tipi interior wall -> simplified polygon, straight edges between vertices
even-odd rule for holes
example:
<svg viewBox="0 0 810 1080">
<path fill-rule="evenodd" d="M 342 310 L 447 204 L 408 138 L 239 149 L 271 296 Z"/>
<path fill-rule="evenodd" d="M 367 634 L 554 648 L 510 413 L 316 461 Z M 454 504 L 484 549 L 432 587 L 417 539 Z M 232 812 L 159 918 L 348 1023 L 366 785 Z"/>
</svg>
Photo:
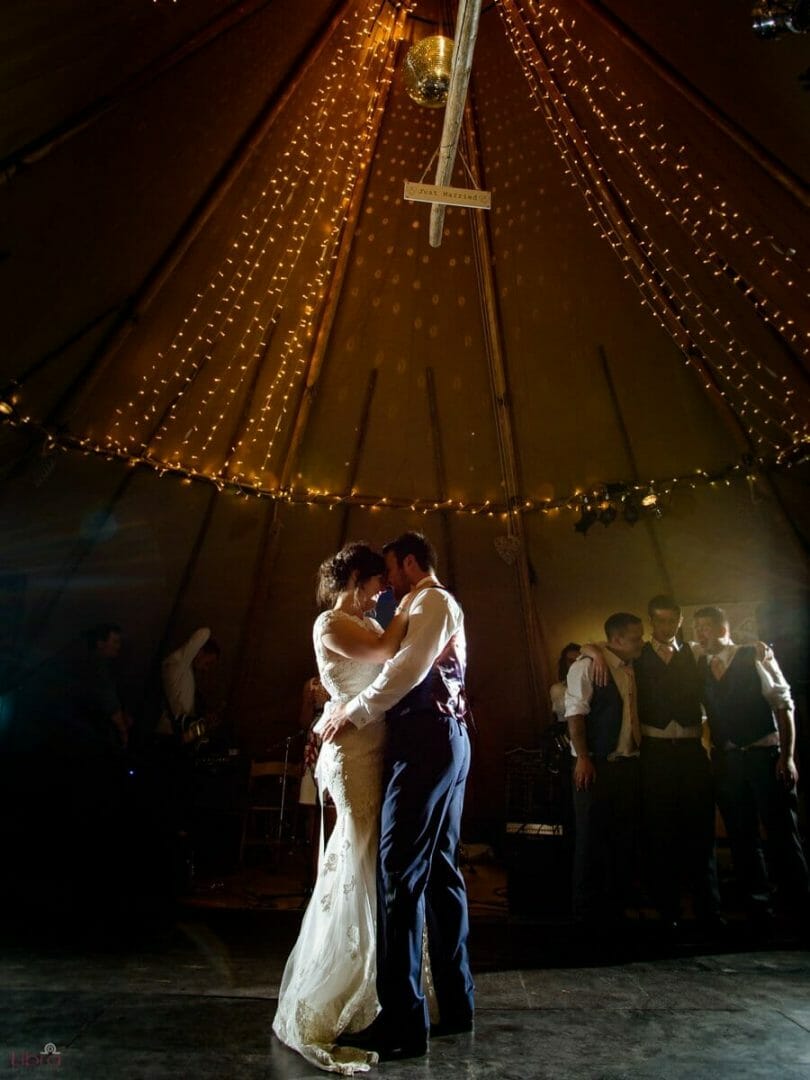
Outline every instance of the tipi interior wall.
<svg viewBox="0 0 810 1080">
<path fill-rule="evenodd" d="M 604 617 L 615 609 L 643 612 L 648 596 L 672 590 L 684 604 L 742 601 L 780 613 L 759 631 L 787 644 L 801 641 L 806 533 L 800 450 L 806 431 L 806 313 L 782 275 L 758 308 L 706 266 L 707 236 L 671 229 L 660 197 L 584 117 L 577 64 L 682 139 L 692 175 L 730 192 L 728 201 L 800 271 L 807 265 L 807 206 L 716 126 L 723 109 L 795 179 L 806 163 L 795 134 L 806 132 L 808 100 L 784 74 L 799 56 L 795 41 L 768 55 L 739 29 L 744 3 L 720 12 L 724 47 L 701 65 L 686 39 L 700 24 L 689 6 L 651 21 L 642 4 L 613 0 L 608 8 L 680 68 L 714 107 L 706 112 L 672 88 L 659 69 L 641 61 L 603 20 L 605 5 L 569 0 L 558 11 L 586 51 L 554 63 L 569 103 L 602 161 L 610 163 L 610 183 L 693 278 L 704 311 L 716 304 L 740 340 L 707 369 L 641 300 L 645 296 L 597 228 L 543 118 L 505 23 L 508 4 L 486 5 L 477 42 L 466 153 L 494 206 L 482 227 L 473 212 L 450 208 L 441 248 L 427 245 L 427 208 L 403 200 L 402 181 L 420 179 L 437 147 L 443 118 L 407 98 L 400 68 L 409 40 L 436 28 L 434 5 L 153 3 L 16 5 L 10 24 L 4 193 L 7 255 L 0 266 L 9 346 L 1 375 L 14 409 L 2 431 L 6 671 L 23 680 L 38 677 L 90 622 L 112 619 L 126 628 L 125 682 L 135 709 L 145 710 L 160 653 L 209 624 L 224 646 L 219 688 L 242 745 L 258 753 L 296 731 L 300 684 L 311 674 L 315 570 L 348 537 L 381 542 L 405 528 L 424 528 L 468 616 L 471 696 L 479 728 L 470 820 L 484 830 L 503 816 L 503 752 L 535 743 L 547 718 L 544 688 L 566 641 L 599 639 Z M 184 329 L 217 326 L 210 362 L 177 366 Z M 250 315 L 277 311 L 257 359 L 242 363 L 231 324 L 249 341 Z M 234 250 L 245 259 L 262 242 L 269 254 L 231 291 L 216 291 Z M 597 507 L 613 496 L 617 519 L 576 533 L 588 495 Z M 663 515 L 624 521 L 626 500 L 654 490 Z M 361 65 L 334 51 L 367 19 Z M 792 344 L 760 315 L 773 303 L 794 319 Z M 284 255 L 260 239 L 260 217 L 273 217 Z M 545 49 L 539 4 L 517 4 Z M 729 91 L 740 78 L 733 42 L 749 61 L 746 93 Z M 758 273 L 743 240 L 733 250 L 740 274 Z M 299 170 L 300 186 L 285 194 L 285 169 Z M 493 353 L 503 358 L 505 393 L 498 386 Z M 763 117 L 768 97 L 790 105 Z"/>
</svg>

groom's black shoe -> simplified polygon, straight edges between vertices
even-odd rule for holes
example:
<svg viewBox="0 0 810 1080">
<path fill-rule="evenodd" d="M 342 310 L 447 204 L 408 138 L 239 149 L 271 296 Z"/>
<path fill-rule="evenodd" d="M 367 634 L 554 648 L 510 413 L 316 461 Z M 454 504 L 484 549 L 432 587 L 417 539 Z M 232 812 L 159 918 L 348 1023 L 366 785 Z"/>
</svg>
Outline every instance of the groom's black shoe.
<svg viewBox="0 0 810 1080">
<path fill-rule="evenodd" d="M 475 1029 L 472 1016 L 463 1018 L 449 1018 L 430 1025 L 430 1034 L 431 1038 L 455 1035 L 469 1033 Z"/>
<path fill-rule="evenodd" d="M 336 1041 L 338 1045 L 376 1052 L 382 1061 L 403 1059 L 424 1056 L 427 1052 L 427 1033 L 396 1034 L 386 1025 L 379 1024 L 375 1021 L 365 1029 L 355 1033 L 345 1032 L 338 1036 Z"/>
</svg>

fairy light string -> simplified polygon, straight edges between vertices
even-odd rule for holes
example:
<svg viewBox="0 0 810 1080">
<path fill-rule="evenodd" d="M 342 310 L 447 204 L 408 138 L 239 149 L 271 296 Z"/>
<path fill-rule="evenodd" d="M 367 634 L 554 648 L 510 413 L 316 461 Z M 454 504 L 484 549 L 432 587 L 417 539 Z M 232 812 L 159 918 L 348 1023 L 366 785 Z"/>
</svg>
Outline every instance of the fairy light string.
<svg viewBox="0 0 810 1080">
<path fill-rule="evenodd" d="M 671 285 L 651 258 L 651 249 L 620 227 L 616 227 L 615 214 L 612 219 L 605 210 L 604 199 L 599 198 L 599 179 L 594 183 L 593 169 L 590 174 L 576 154 L 558 117 L 545 100 L 541 102 L 545 105 L 545 115 L 554 134 L 561 154 L 568 164 L 570 172 L 579 182 L 594 218 L 628 267 L 646 302 L 650 304 L 687 357 L 695 357 L 697 347 L 684 321 L 682 312 L 662 299 L 660 285 L 664 283 L 669 293 L 673 291 Z M 643 264 L 629 258 L 628 251 L 632 252 L 634 246 L 638 246 L 648 263 L 646 275 Z M 754 415 L 747 417 L 752 423 L 759 409 L 758 404 L 749 409 L 744 401 L 741 409 Z M 548 76 L 542 89 L 550 99 L 555 88 Z M 698 338 L 706 334 L 705 326 L 697 326 Z M 538 67 L 535 49 L 528 59 Z M 522 48 L 527 54 L 532 48 L 532 42 Z"/>
<path fill-rule="evenodd" d="M 28 429 L 42 440 L 42 458 L 51 458 L 57 453 L 78 453 L 97 456 L 111 462 L 118 462 L 132 469 L 142 467 L 174 482 L 213 485 L 218 491 L 248 498 L 268 499 L 285 504 L 334 507 L 351 506 L 371 511 L 406 510 L 421 514 L 448 513 L 499 518 L 506 522 L 516 512 L 526 515 L 554 515 L 565 511 L 579 513 L 584 509 L 610 505 L 620 509 L 629 502 L 653 508 L 656 516 L 660 516 L 672 498 L 682 491 L 700 488 L 728 488 L 743 479 L 751 492 L 755 486 L 760 473 L 781 472 L 806 464 L 810 456 L 797 450 L 771 455 L 745 455 L 737 461 L 712 469 L 699 468 L 675 475 L 594 483 L 581 486 L 557 498 L 516 498 L 512 504 L 485 499 L 448 498 L 444 500 L 377 495 L 353 490 L 348 493 L 307 486 L 297 489 L 265 488 L 241 479 L 225 477 L 169 464 L 157 457 L 130 455 L 125 450 L 83 436 L 47 429 L 31 418 L 13 411 L 9 414 L 0 414 L 0 422 L 10 427 Z"/>
<path fill-rule="evenodd" d="M 797 463 L 809 430 L 787 378 L 739 340 L 724 309 L 705 295 L 691 269 L 664 246 L 625 193 L 619 217 L 603 196 L 631 171 L 644 192 L 687 237 L 697 266 L 726 281 L 799 356 L 808 353 L 808 331 L 761 286 L 760 275 L 777 284 L 784 296 L 805 299 L 808 277 L 785 238 L 768 235 L 705 181 L 663 123 L 655 124 L 603 68 L 602 60 L 575 34 L 575 22 L 536 0 L 503 0 L 497 5 L 508 39 L 523 70 L 536 110 L 541 113 L 573 185 L 581 192 L 592 221 L 622 261 L 625 274 L 689 363 L 705 360 L 717 382 L 695 367 L 705 386 L 728 400 L 757 440 L 757 452 L 723 468 L 578 489 L 556 499 L 518 499 L 512 504 L 462 498 L 444 501 L 328 491 L 300 483 L 300 489 L 280 489 L 272 472 L 275 442 L 304 373 L 307 354 L 327 292 L 353 190 L 368 167 L 398 44 L 397 6 L 373 1 L 352 9 L 338 31 L 335 49 L 306 109 L 281 121 L 290 129 L 283 154 L 276 156 L 253 202 L 239 213 L 239 228 L 163 346 L 155 352 L 106 435 L 94 438 L 41 429 L 47 454 L 66 449 L 147 468 L 185 483 L 207 483 L 233 495 L 331 507 L 351 504 L 374 512 L 390 508 L 477 515 L 553 514 L 654 495 L 657 504 L 687 487 L 731 485 L 740 477 L 753 484 L 757 470 L 786 469 Z M 574 94 L 589 107 L 596 127 L 621 164 L 612 170 L 581 128 L 575 133 L 564 100 Z M 736 244 L 757 251 L 756 275 L 738 269 Z M 38 427 L 16 410 L 5 422 Z"/>
<path fill-rule="evenodd" d="M 576 89 L 585 97 L 605 136 L 633 166 L 636 180 L 684 227 L 692 241 L 694 252 L 729 280 L 773 331 L 803 355 L 810 353 L 808 342 L 810 331 L 798 332 L 794 319 L 783 314 L 767 296 L 760 295 L 743 274 L 735 269 L 728 256 L 720 252 L 722 237 L 716 236 L 711 222 L 695 217 L 696 205 L 710 219 L 720 219 L 719 233 L 724 234 L 727 243 L 739 242 L 769 249 L 777 254 L 777 259 L 762 255 L 758 264 L 783 286 L 796 292 L 801 304 L 810 298 L 810 269 L 797 265 L 786 240 L 774 237 L 771 230 L 753 237 L 756 227 L 722 197 L 719 185 L 713 185 L 710 196 L 691 180 L 691 170 L 682 147 L 658 159 L 658 168 L 675 173 L 679 192 L 671 197 L 643 161 L 638 148 L 646 142 L 648 152 L 660 149 L 649 137 L 642 103 L 629 103 L 625 91 L 617 91 L 610 82 L 570 77 L 565 82 L 570 94 Z M 573 47 L 579 56 L 603 71 L 607 68 L 603 60 L 596 61 L 591 50 L 572 36 L 558 9 L 550 7 L 544 10 L 564 39 L 566 48 Z M 617 107 L 631 114 L 625 129 L 611 122 L 606 108 L 600 104 L 597 93 L 611 99 Z M 656 246 L 647 225 L 640 224 L 651 245 Z M 736 348 L 746 352 L 738 342 L 730 342 Z M 762 368 L 761 361 L 755 360 L 755 367 Z M 666 150 L 666 143 L 661 143 L 660 150 Z M 702 173 L 697 172 L 698 179 L 704 180 Z"/>
<path fill-rule="evenodd" d="M 394 55 L 400 32 L 399 8 L 370 3 L 346 15 L 336 47 L 309 107 L 294 126 L 288 142 L 253 205 L 241 213 L 240 226 L 228 250 L 177 327 L 167 347 L 158 351 L 127 406 L 120 408 L 105 442 L 111 449 L 219 475 L 236 474 L 262 484 L 297 380 L 302 377 L 306 353 L 328 285 L 329 270 L 337 254 L 349 196 L 363 170 L 369 167 L 374 132 L 381 119 L 381 102 L 394 73 Z"/>
<path fill-rule="evenodd" d="M 617 152 L 617 163 L 634 168 L 637 181 L 663 206 L 666 216 L 682 226 L 690 241 L 691 257 L 698 267 L 711 263 L 713 276 L 724 275 L 755 308 L 758 316 L 801 352 L 807 335 L 794 329 L 795 321 L 784 316 L 709 243 L 690 207 L 704 197 L 692 181 L 682 148 L 669 150 L 664 136 L 652 147 L 659 152 L 658 167 L 668 166 L 670 158 L 682 192 L 669 199 L 660 183 L 641 162 L 631 139 L 597 101 L 597 89 L 634 113 L 632 120 L 637 127 L 640 105 L 629 105 L 626 93 L 617 88 L 615 75 L 602 75 L 603 65 L 581 41 L 572 49 L 574 38 L 565 26 L 562 47 L 555 45 L 551 32 L 560 26 L 558 9 L 514 0 L 503 0 L 498 8 L 515 55 L 523 70 L 537 109 L 542 114 L 574 186 L 581 192 L 593 222 L 623 262 L 626 276 L 637 286 L 643 301 L 675 341 L 688 363 L 697 358 L 709 367 L 714 377 L 709 381 L 699 365 L 697 369 L 707 389 L 719 392 L 742 418 L 755 441 L 779 449 L 808 439 L 808 419 L 795 408 L 795 391 L 786 374 L 776 372 L 735 338 L 729 313 L 702 297 L 692 269 L 677 267 L 669 251 L 654 240 L 655 231 L 634 214 L 630 199 L 621 192 L 618 177 L 623 175 L 618 164 L 609 170 L 571 111 L 567 98 L 576 88 L 593 112 L 599 129 Z M 765 241 L 751 238 L 752 226 L 748 223 L 736 233 L 753 246 Z M 574 57 L 586 60 L 594 69 L 578 75 L 573 72 Z M 790 266 L 790 286 L 797 289 L 803 275 Z M 724 202 L 721 211 L 734 221 L 742 217 Z M 621 215 L 611 203 L 607 191 L 618 193 Z M 793 259 L 785 250 L 785 265 Z M 771 243 L 777 254 L 783 249 Z"/>
</svg>

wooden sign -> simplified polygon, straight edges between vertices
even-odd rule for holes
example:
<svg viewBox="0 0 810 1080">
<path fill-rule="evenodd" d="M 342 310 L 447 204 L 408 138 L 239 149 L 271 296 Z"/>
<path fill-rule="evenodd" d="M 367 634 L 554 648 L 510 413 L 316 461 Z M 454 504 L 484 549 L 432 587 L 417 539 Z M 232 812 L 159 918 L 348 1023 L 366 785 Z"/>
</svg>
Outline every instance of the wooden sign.
<svg viewBox="0 0 810 1080">
<path fill-rule="evenodd" d="M 410 182 L 406 181 L 404 187 L 404 196 L 406 200 L 451 206 L 465 206 L 482 209 L 491 209 L 491 192 L 477 189 L 452 187 Z"/>
</svg>

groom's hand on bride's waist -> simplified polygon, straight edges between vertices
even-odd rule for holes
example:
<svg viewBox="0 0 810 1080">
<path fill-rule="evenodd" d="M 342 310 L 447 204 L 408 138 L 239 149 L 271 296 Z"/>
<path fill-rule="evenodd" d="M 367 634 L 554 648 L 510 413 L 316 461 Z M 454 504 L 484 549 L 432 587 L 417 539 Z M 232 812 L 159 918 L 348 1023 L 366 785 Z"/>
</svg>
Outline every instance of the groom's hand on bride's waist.
<svg viewBox="0 0 810 1080">
<path fill-rule="evenodd" d="M 324 724 L 321 733 L 322 737 L 325 742 L 334 742 L 343 733 L 348 729 L 354 730 L 355 726 L 345 713 L 343 706 L 333 706 L 329 711 L 328 718 Z"/>
</svg>

